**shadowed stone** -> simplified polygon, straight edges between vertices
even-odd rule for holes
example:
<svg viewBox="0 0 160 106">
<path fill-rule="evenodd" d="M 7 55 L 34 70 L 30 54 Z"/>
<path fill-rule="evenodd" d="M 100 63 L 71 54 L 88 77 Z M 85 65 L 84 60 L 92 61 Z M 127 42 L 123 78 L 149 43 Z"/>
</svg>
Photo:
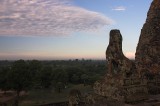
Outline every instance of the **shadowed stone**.
<svg viewBox="0 0 160 106">
<path fill-rule="evenodd" d="M 135 59 L 136 63 L 136 67 L 140 77 L 147 77 L 148 81 L 148 88 L 150 92 L 155 92 L 160 93 L 160 0 L 153 0 L 153 1 L 150 8 L 148 12 L 146 21 L 141 31 L 141 35 L 140 36 L 139 41 L 136 52 L 136 57 Z"/>
<path fill-rule="evenodd" d="M 121 76 L 125 77 L 129 77 L 129 74 L 133 72 L 135 67 L 132 65 L 134 65 L 132 61 L 131 62 L 128 58 L 127 59 L 124 55 L 122 51 L 122 36 L 119 30 L 111 30 L 110 33 L 110 39 L 108 47 L 106 51 L 106 58 L 108 66 L 108 74 L 113 75 L 117 75 L 123 77 Z"/>
<path fill-rule="evenodd" d="M 144 79 L 140 79 L 136 71 L 134 62 L 125 57 L 122 51 L 122 36 L 119 30 L 111 30 L 110 33 L 110 41 L 106 51 L 106 58 L 107 62 L 108 70 L 106 73 L 106 74 L 102 80 L 96 82 L 94 86 L 94 90 L 96 94 L 109 98 L 109 99 L 124 102 L 133 102 L 143 100 L 147 98 L 147 93 L 146 80 Z"/>
<path fill-rule="evenodd" d="M 119 30 L 111 30 L 110 33 L 110 39 L 109 44 L 106 51 L 106 57 L 108 69 L 105 76 L 104 76 L 102 80 L 98 81 L 94 84 L 94 91 L 97 95 L 108 98 L 106 99 L 109 100 L 114 100 L 124 102 L 134 102 L 141 101 L 148 98 L 148 90 L 150 94 L 151 93 L 155 92 L 160 94 L 160 0 L 153 0 L 153 1 L 148 12 L 146 21 L 142 29 L 137 48 L 136 53 L 135 63 L 124 56 L 123 52 L 122 51 L 122 36 Z"/>
<path fill-rule="evenodd" d="M 148 12 L 148 16 L 146 20 L 146 22 L 143 27 L 141 31 L 141 33 L 139 41 L 136 52 L 136 66 L 138 70 L 139 74 L 143 74 L 143 72 L 149 72 L 153 74 L 155 74 L 159 73 L 160 69 L 160 0 L 154 0 L 152 3 L 150 8 Z"/>
</svg>

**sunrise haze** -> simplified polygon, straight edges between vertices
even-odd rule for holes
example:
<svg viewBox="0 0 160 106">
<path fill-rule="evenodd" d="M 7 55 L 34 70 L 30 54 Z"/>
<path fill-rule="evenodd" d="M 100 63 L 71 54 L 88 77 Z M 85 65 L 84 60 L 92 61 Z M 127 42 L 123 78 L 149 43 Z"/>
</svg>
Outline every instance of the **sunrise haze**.
<svg viewBox="0 0 160 106">
<path fill-rule="evenodd" d="M 140 33 L 142 27 L 145 22 L 148 9 L 152 0 L 88 0 L 21 0 L 1 0 L 0 3 L 0 60 L 32 59 L 48 60 L 57 59 L 83 59 L 105 59 L 105 53 L 107 46 L 109 42 L 109 33 L 111 29 L 119 29 L 123 37 L 123 51 L 126 56 L 131 59 L 134 59 L 137 45 Z"/>
</svg>

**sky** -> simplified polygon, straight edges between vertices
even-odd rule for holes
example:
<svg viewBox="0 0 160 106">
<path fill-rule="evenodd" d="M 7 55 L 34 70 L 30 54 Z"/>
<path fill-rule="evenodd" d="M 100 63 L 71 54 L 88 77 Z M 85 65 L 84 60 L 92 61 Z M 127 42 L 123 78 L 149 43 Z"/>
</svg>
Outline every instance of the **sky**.
<svg viewBox="0 0 160 106">
<path fill-rule="evenodd" d="M 30 60 L 34 59 L 41 60 L 82 59 L 105 59 L 105 52 L 109 42 L 109 34 L 110 30 L 115 29 L 119 29 L 123 37 L 123 52 L 129 59 L 134 59 L 137 45 L 141 30 L 145 22 L 148 10 L 152 1 L 153 0 L 0 0 L 0 60 L 16 60 L 21 59 Z"/>
</svg>

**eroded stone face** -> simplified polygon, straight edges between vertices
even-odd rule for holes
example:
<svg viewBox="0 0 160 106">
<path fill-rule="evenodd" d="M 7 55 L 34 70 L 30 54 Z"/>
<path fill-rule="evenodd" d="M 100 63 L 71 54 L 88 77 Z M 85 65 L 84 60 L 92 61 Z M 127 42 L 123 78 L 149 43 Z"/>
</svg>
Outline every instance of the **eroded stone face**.
<svg viewBox="0 0 160 106">
<path fill-rule="evenodd" d="M 129 78 L 130 74 L 131 73 L 134 71 L 134 66 L 133 62 L 126 58 L 123 53 L 122 50 L 122 36 L 119 30 L 111 30 L 110 33 L 110 39 L 109 44 L 106 51 L 106 58 L 108 66 L 108 74 L 113 75 L 117 75 L 122 77 L 126 77 L 128 76 Z"/>
<path fill-rule="evenodd" d="M 135 100 L 141 100 L 145 98 L 146 98 L 147 91 L 146 87 L 146 83 L 145 79 L 140 79 L 136 71 L 134 62 L 125 57 L 122 51 L 122 36 L 119 30 L 111 30 L 110 33 L 110 41 L 106 51 L 106 58 L 108 67 L 107 72 L 103 79 L 101 81 L 97 81 L 94 86 L 94 90 L 96 94 L 103 96 L 119 101 L 131 102 Z M 141 93 L 141 97 L 140 98 L 139 93 Z M 143 95 L 144 94 L 146 95 Z"/>
<path fill-rule="evenodd" d="M 135 63 L 124 56 L 122 50 L 122 38 L 121 34 L 119 30 L 111 30 L 110 35 L 110 41 L 106 51 L 106 57 L 108 68 L 106 74 L 102 80 L 98 81 L 94 84 L 94 90 L 96 94 L 106 97 L 111 98 L 118 101 L 131 102 L 141 101 L 142 100 L 147 99 L 148 95 L 148 91 L 151 92 L 156 92 L 160 93 L 160 0 L 153 0 L 153 1 L 149 10 L 148 13 L 146 21 L 141 31 L 141 33 L 138 44 L 136 54 Z"/>
<path fill-rule="evenodd" d="M 153 0 L 153 1 L 148 12 L 146 21 L 142 28 L 141 33 L 139 40 L 139 41 L 136 52 L 136 59 L 135 57 L 136 64 L 136 68 L 138 72 L 140 77 L 146 77 L 148 81 L 148 85 L 147 83 L 149 93 L 154 94 L 160 93 L 160 0 Z"/>
<path fill-rule="evenodd" d="M 139 41 L 136 52 L 136 60 L 135 58 L 136 63 L 136 67 L 140 75 L 142 75 L 149 72 L 149 73 L 154 74 L 158 74 L 160 71 L 160 0 L 154 0 L 151 5 L 150 9 L 149 9 L 146 21 L 141 31 L 141 33 Z"/>
</svg>

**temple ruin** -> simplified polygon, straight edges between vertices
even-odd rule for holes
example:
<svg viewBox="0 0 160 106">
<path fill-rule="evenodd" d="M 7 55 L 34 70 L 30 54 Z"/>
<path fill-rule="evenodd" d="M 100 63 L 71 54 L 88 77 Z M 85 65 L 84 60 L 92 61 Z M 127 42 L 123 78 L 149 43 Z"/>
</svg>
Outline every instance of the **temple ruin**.
<svg viewBox="0 0 160 106">
<path fill-rule="evenodd" d="M 153 93 L 156 94 L 160 93 L 160 0 L 153 0 L 153 1 L 149 10 L 148 13 L 146 21 L 141 31 L 141 36 L 140 34 L 139 42 L 137 47 L 135 61 L 132 61 L 125 57 L 122 51 L 122 36 L 119 30 L 115 29 L 110 31 L 110 39 L 109 44 L 106 51 L 106 59 L 108 68 L 106 74 L 102 80 L 98 81 L 94 84 L 94 92 L 98 95 L 109 98 L 119 101 L 126 102 L 135 102 L 145 100 L 147 99 L 149 94 Z"/>
<path fill-rule="evenodd" d="M 136 52 L 135 63 L 136 61 L 136 68 L 138 72 L 141 77 L 146 77 L 148 80 L 148 89 L 150 93 L 160 93 L 160 0 L 154 0 L 152 3 L 150 8 L 148 12 L 146 21 L 141 31 L 141 33 L 139 41 Z"/>
<path fill-rule="evenodd" d="M 144 78 L 140 78 L 136 69 L 134 62 L 125 57 L 122 51 L 122 38 L 121 34 L 119 30 L 111 30 L 110 33 L 110 41 L 108 47 L 106 51 L 106 57 L 108 69 L 106 70 L 108 70 L 106 74 L 102 80 L 101 81 L 97 81 L 94 86 L 94 90 L 96 94 L 110 98 L 111 98 L 118 101 L 127 102 L 133 102 L 142 100 L 147 99 L 148 92 L 147 89 L 147 80 Z"/>
</svg>

